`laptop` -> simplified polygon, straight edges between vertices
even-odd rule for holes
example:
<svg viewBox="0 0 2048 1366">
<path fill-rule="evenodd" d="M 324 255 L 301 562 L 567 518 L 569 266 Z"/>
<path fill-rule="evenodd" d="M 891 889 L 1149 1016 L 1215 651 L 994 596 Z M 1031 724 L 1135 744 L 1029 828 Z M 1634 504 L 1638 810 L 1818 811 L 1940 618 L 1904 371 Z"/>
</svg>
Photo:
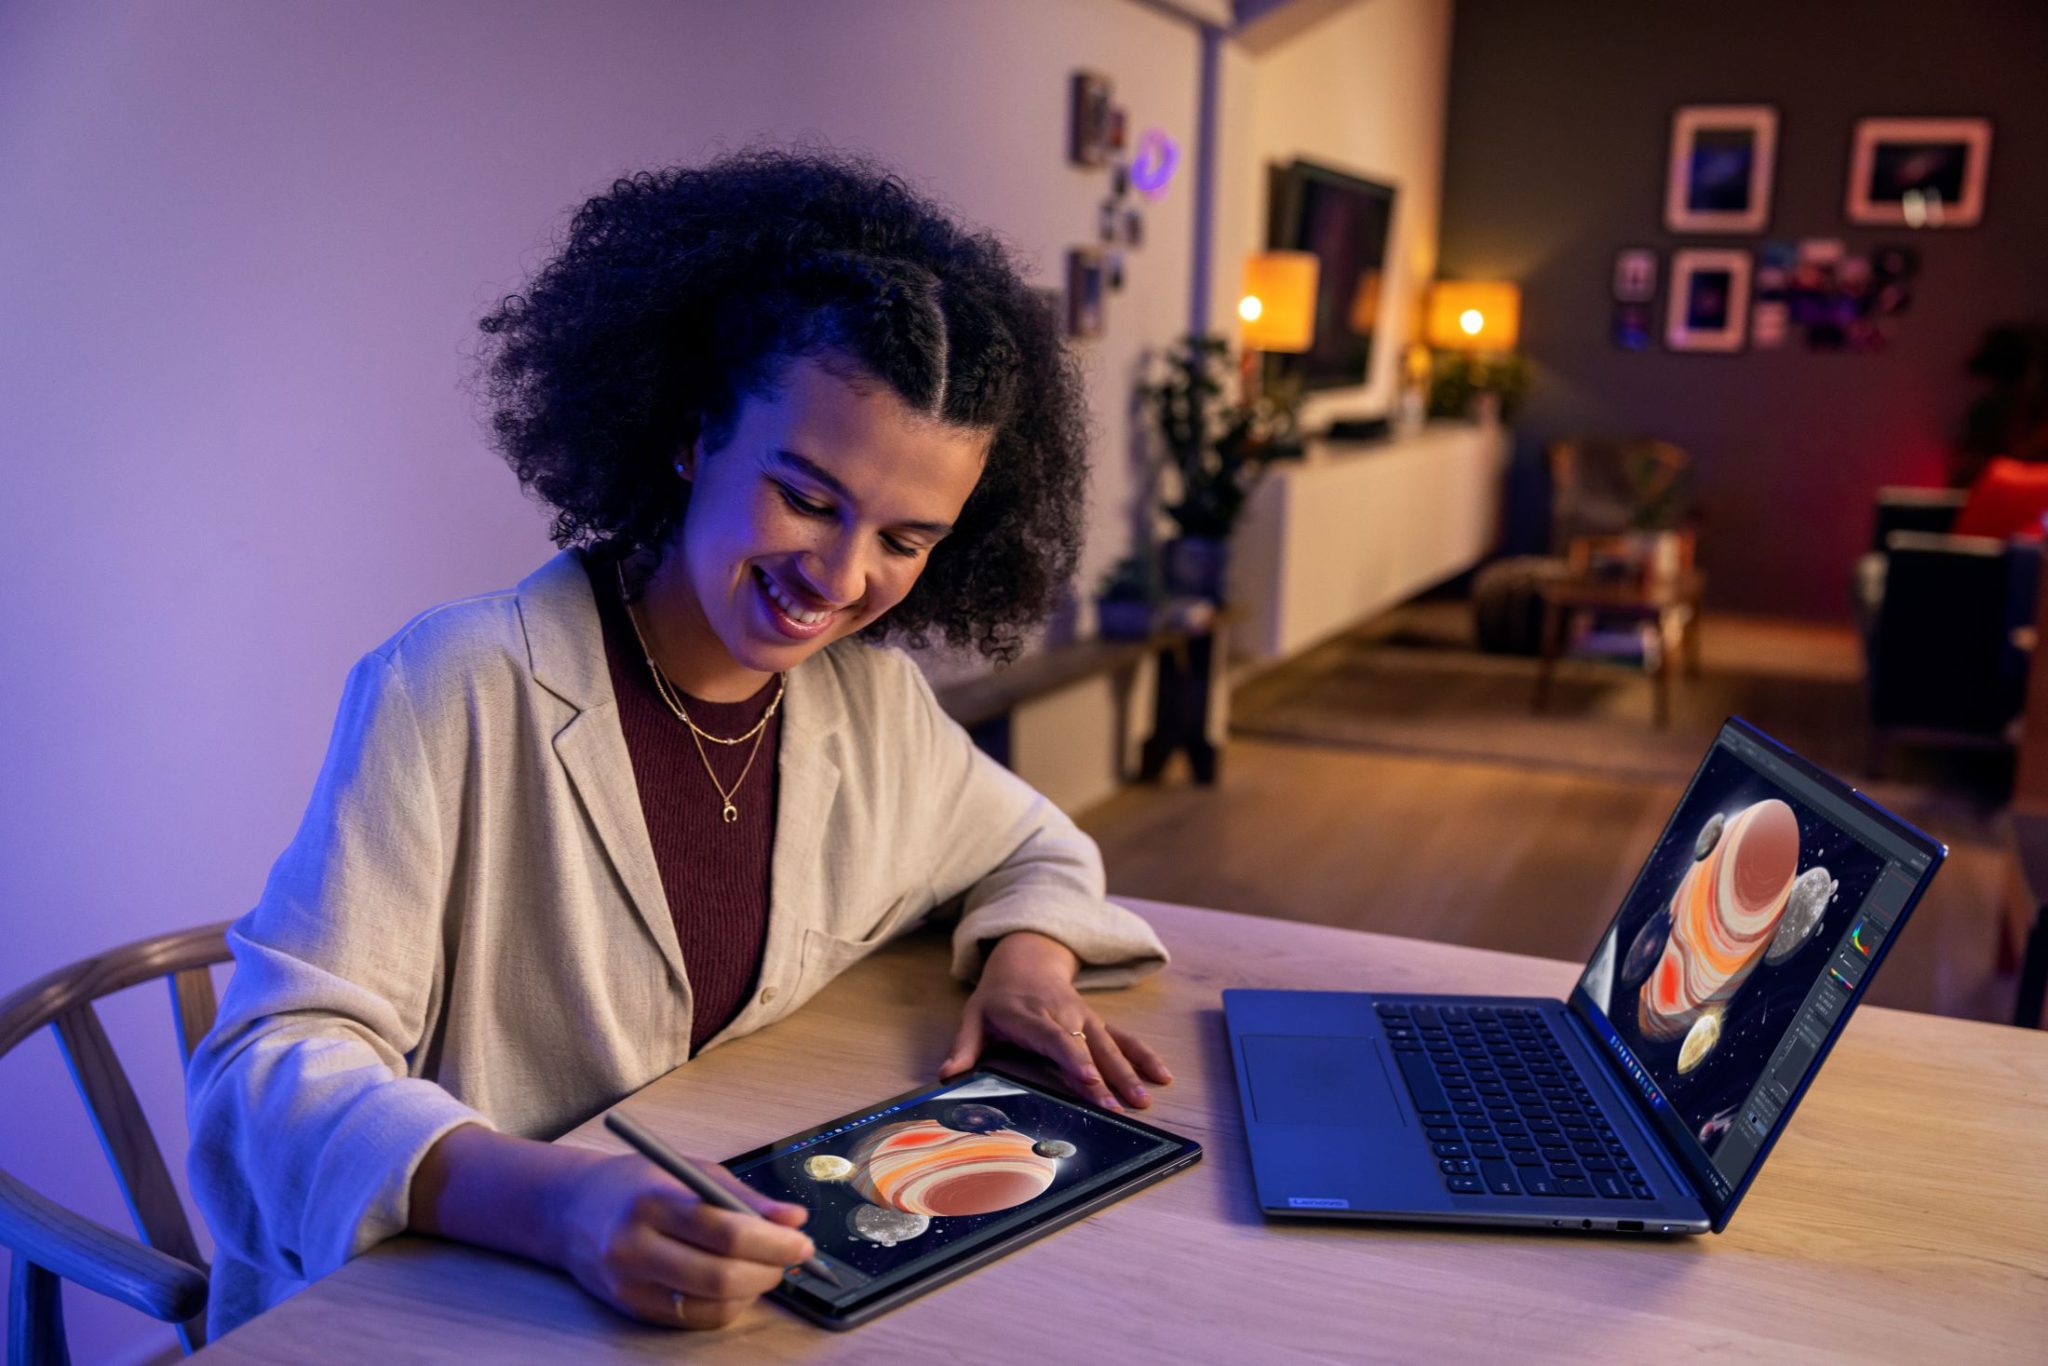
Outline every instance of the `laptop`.
<svg viewBox="0 0 2048 1366">
<path fill-rule="evenodd" d="M 1731 718 L 1722 728 L 1567 1000 L 1349 992 L 1232 989 L 1222 993 L 1260 1207 L 1273 1215 L 1677 1234 L 1722 1231 L 1947 853 L 1944 846 L 1740 720 Z"/>
</svg>

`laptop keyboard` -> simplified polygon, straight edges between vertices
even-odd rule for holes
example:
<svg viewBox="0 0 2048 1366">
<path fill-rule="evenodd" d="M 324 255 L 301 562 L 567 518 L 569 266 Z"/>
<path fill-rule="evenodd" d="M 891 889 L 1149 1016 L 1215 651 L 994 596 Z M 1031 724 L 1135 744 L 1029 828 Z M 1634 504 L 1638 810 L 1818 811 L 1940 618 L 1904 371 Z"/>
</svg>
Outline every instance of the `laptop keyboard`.
<svg viewBox="0 0 2048 1366">
<path fill-rule="evenodd" d="M 1375 1004 L 1383 1027 L 1450 1192 L 1511 1197 L 1602 1197 L 1620 1200 L 1653 1198 L 1651 1189 L 1540 1012 L 1534 1008 L 1437 1005 L 1388 1001 Z"/>
</svg>

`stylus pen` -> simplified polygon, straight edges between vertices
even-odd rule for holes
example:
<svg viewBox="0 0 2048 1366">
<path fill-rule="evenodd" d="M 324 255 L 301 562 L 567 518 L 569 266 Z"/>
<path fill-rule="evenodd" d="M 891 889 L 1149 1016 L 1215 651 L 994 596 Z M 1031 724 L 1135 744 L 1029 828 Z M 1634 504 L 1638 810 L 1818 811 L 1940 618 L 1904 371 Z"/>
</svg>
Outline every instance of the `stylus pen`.
<svg viewBox="0 0 2048 1366">
<path fill-rule="evenodd" d="M 714 1181 L 697 1167 L 628 1117 L 615 1110 L 605 1116 L 604 1125 L 704 1200 L 720 1208 L 751 1217 L 766 1219 L 723 1186 Z M 800 1263 L 803 1270 L 837 1287 L 842 1284 L 833 1271 L 813 1256 Z"/>
</svg>

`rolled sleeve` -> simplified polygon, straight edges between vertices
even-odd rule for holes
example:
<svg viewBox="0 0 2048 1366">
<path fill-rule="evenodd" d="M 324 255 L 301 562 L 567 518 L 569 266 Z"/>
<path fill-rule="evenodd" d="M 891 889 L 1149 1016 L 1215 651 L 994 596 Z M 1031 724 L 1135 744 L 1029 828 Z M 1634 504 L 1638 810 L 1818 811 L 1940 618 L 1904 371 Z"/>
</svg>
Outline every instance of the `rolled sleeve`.
<svg viewBox="0 0 2048 1366">
<path fill-rule="evenodd" d="M 1105 877 L 1099 849 L 1055 804 L 980 750 L 963 728 L 944 713 L 924 676 L 907 657 L 896 656 L 911 678 L 912 713 L 905 728 L 921 739 L 933 798 L 934 847 L 933 892 L 939 905 L 959 904 L 961 915 L 953 933 L 952 975 L 965 982 L 977 980 L 985 962 L 984 945 L 1015 931 L 1033 931 L 1063 943 L 1082 963 L 1075 982 L 1082 989 L 1122 988 L 1163 967 L 1170 961 L 1165 946 L 1142 916 L 1105 900 Z"/>
<path fill-rule="evenodd" d="M 409 1075 L 439 991 L 445 841 L 426 752 L 402 675 L 383 654 L 371 654 L 351 671 L 322 773 L 296 836 L 275 865 L 257 905 L 230 930 L 235 969 L 214 1028 L 194 1052 L 187 1080 L 191 1189 L 224 1253 L 269 1278 L 315 1279 L 407 1226 L 411 1177 L 428 1148 L 449 1130 L 484 1118 L 434 1083 Z"/>
</svg>

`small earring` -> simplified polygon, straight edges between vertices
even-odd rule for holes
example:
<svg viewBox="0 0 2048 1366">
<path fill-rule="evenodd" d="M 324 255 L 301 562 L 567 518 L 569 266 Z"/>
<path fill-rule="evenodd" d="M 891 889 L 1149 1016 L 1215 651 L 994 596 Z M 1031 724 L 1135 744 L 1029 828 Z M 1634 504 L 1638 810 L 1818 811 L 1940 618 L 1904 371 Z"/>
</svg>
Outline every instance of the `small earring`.
<svg viewBox="0 0 2048 1366">
<path fill-rule="evenodd" d="M 676 474 L 679 478 L 687 480 L 689 477 L 684 468 L 680 463 L 674 466 Z"/>
</svg>

